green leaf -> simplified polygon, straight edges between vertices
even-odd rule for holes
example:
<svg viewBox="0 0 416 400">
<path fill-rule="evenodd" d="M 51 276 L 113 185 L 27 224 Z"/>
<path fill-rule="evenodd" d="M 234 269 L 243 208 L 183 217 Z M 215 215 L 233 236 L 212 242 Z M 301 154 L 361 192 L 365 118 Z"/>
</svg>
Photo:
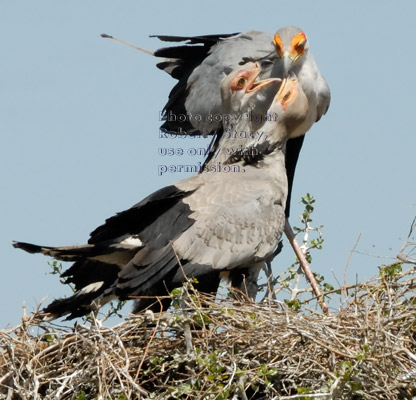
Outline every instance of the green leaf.
<svg viewBox="0 0 416 400">
<path fill-rule="evenodd" d="M 180 384 L 178 388 L 177 389 L 176 393 L 178 397 L 183 395 L 186 394 L 190 393 L 192 389 L 191 385 L 187 384 Z"/>
<path fill-rule="evenodd" d="M 394 279 L 402 270 L 402 266 L 400 263 L 396 263 L 391 265 L 380 267 L 380 276 L 382 277 L 386 277 L 392 279 Z"/>
<path fill-rule="evenodd" d="M 182 289 L 180 288 L 176 288 L 171 291 L 171 296 L 174 297 L 180 296 L 182 293 Z"/>
<path fill-rule="evenodd" d="M 348 384 L 350 387 L 352 391 L 357 391 L 362 389 L 362 387 L 360 383 L 356 381 L 350 381 Z"/>
<path fill-rule="evenodd" d="M 80 391 L 75 398 L 75 400 L 87 400 L 87 397 L 85 392 L 84 391 Z"/>
<path fill-rule="evenodd" d="M 296 311 L 298 311 L 300 309 L 301 305 L 300 301 L 297 299 L 293 299 L 295 300 L 285 300 L 285 302 L 291 310 Z"/>
<path fill-rule="evenodd" d="M 334 290 L 334 288 L 331 284 L 327 283 L 324 283 L 323 286 L 325 290 L 330 291 Z"/>
<path fill-rule="evenodd" d="M 55 340 L 55 336 L 52 334 L 46 334 L 45 337 L 46 342 L 48 342 L 49 343 L 54 341 Z"/>
</svg>

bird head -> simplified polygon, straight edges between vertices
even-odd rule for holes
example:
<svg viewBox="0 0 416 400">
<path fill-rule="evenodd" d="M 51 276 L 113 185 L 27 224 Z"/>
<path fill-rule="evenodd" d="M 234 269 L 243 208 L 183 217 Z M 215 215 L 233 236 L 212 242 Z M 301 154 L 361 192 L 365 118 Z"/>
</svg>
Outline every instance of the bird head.
<svg viewBox="0 0 416 400">
<path fill-rule="evenodd" d="M 261 72 L 261 69 L 258 63 L 253 63 L 248 69 L 246 64 L 244 68 L 235 70 L 225 77 L 221 85 L 221 94 L 223 106 L 223 113 L 233 115 L 237 118 L 243 114 L 255 109 L 266 99 L 266 89 L 273 84 L 280 83 L 283 81 L 279 78 L 272 78 L 259 80 L 258 78 Z M 271 91 L 272 95 L 276 92 L 276 88 Z M 266 111 L 271 102 L 271 98 L 269 103 L 265 109 Z"/>
<path fill-rule="evenodd" d="M 309 103 L 305 94 L 296 77 L 291 77 L 283 80 L 281 85 L 268 112 L 271 116 L 271 113 L 276 113 L 278 117 L 278 121 L 285 126 L 286 130 L 287 139 L 291 138 L 291 133 L 304 121 L 308 114 L 309 110 Z"/>
<path fill-rule="evenodd" d="M 308 41 L 305 33 L 299 28 L 291 26 L 279 29 L 275 34 L 273 41 L 276 51 L 276 56 L 283 61 L 280 65 L 282 75 L 277 75 L 280 76 L 287 77 L 290 71 L 300 67 L 304 63 L 309 47 Z"/>
</svg>

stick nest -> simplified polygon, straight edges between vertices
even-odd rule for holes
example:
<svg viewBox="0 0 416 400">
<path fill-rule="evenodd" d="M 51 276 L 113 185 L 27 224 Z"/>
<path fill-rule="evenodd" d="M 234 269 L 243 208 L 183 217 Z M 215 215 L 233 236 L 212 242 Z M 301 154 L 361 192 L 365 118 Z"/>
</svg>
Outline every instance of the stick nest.
<svg viewBox="0 0 416 400">
<path fill-rule="evenodd" d="M 173 294 L 175 307 L 170 311 L 157 314 L 148 312 L 134 316 L 112 328 L 104 327 L 94 318 L 69 328 L 42 321 L 36 316 L 23 318 L 22 324 L 11 330 L 0 332 L 0 399 L 30 399 L 268 399 L 414 399 L 416 395 L 416 295 L 416 269 L 412 268 L 403 272 L 395 265 L 382 268 L 379 277 L 362 284 L 341 288 L 336 294 L 342 300 L 339 310 L 330 316 L 309 309 L 310 304 L 304 304 L 294 312 L 287 304 L 267 300 L 257 304 L 228 298 L 217 299 L 195 292 L 189 283 Z"/>
</svg>

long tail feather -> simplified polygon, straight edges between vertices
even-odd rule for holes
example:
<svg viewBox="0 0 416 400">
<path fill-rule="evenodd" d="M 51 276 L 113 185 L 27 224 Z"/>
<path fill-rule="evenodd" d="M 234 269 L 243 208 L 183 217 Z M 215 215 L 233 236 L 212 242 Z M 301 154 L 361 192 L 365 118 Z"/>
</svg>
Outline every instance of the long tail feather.
<svg viewBox="0 0 416 400">
<path fill-rule="evenodd" d="M 88 259 L 93 259 L 117 265 L 123 265 L 128 262 L 141 246 L 137 244 L 119 243 L 111 243 L 105 242 L 98 244 L 90 244 L 70 246 L 56 247 L 43 246 L 22 242 L 13 242 L 13 246 L 32 254 L 39 253 L 63 261 L 76 261 Z"/>
<path fill-rule="evenodd" d="M 82 316 L 97 310 L 106 303 L 110 301 L 114 298 L 111 288 L 106 288 L 105 282 L 100 281 L 91 284 L 78 291 L 73 295 L 67 298 L 57 299 L 42 310 L 42 314 L 46 314 L 46 319 L 55 319 L 69 314 L 69 316 L 65 319 L 68 320 Z"/>
</svg>

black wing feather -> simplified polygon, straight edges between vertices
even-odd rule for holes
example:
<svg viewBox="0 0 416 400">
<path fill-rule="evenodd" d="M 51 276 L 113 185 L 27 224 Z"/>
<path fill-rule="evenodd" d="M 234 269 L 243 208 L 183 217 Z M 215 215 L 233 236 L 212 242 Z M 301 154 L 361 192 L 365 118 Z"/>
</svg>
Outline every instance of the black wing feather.
<svg viewBox="0 0 416 400">
<path fill-rule="evenodd" d="M 185 106 L 185 101 L 188 95 L 188 78 L 196 67 L 199 66 L 208 55 L 211 48 L 223 39 L 237 35 L 237 32 L 232 34 L 221 34 L 198 36 L 190 37 L 176 36 L 155 35 L 151 37 L 156 37 L 163 41 L 172 42 L 186 42 L 186 45 L 162 48 L 154 52 L 155 56 L 169 59 L 157 64 L 157 67 L 167 72 L 179 82 L 174 86 L 169 95 L 168 100 L 163 109 L 163 116 L 166 121 L 160 128 L 164 132 L 174 134 L 187 134 L 200 135 L 201 133 L 193 127 L 189 120 L 176 121 L 175 118 L 169 120 L 169 115 L 177 116 L 181 115 L 185 116 L 187 113 Z"/>
<path fill-rule="evenodd" d="M 183 42 L 187 41 L 187 44 L 207 44 L 212 43 L 214 44 L 220 40 L 230 37 L 238 35 L 240 33 L 234 33 L 230 34 L 214 34 L 194 36 L 183 36 L 161 35 L 150 35 L 151 38 L 155 37 L 162 41 L 169 42 Z"/>
<path fill-rule="evenodd" d="M 303 135 L 298 137 L 288 140 L 286 144 L 285 161 L 287 175 L 288 181 L 288 193 L 287 197 L 286 204 L 285 214 L 287 218 L 290 216 L 290 205 L 291 201 L 292 189 L 296 167 L 299 156 L 304 140 L 305 136 Z"/>
<path fill-rule="evenodd" d="M 178 202 L 192 193 L 179 190 L 176 186 L 170 185 L 155 192 L 127 210 L 119 213 L 112 217 L 106 220 L 106 222 L 92 232 L 88 243 L 92 244 L 117 238 L 123 235 L 130 234 L 132 235 L 142 233 L 148 227 L 157 221 L 156 226 L 163 228 L 163 223 L 165 223 L 164 227 L 169 226 L 162 220 L 165 218 L 171 219 L 172 215 L 168 211 L 172 209 Z M 178 211 L 173 209 L 173 214 L 177 217 Z"/>
</svg>

